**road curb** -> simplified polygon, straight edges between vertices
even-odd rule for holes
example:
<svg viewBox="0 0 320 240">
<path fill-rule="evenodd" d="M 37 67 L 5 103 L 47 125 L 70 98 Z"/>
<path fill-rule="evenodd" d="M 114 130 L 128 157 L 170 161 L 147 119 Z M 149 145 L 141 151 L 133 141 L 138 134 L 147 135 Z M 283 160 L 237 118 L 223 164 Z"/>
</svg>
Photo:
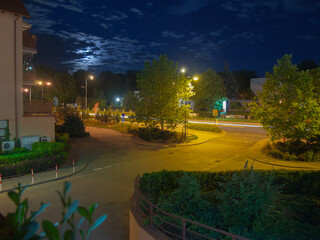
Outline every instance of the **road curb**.
<svg viewBox="0 0 320 240">
<path fill-rule="evenodd" d="M 31 187 L 38 185 L 39 185 L 51 182 L 60 180 L 71 177 L 75 175 L 80 173 L 88 167 L 90 155 L 90 149 L 89 140 L 90 136 L 88 136 L 87 145 L 87 154 L 85 166 L 78 171 L 75 172 L 61 177 L 50 179 L 42 181 L 32 184 L 28 184 L 22 185 L 22 187 L 26 186 Z M 16 188 L 18 187 L 13 187 L 15 188 L 12 188 L 4 190 L 1 192 L 0 193 L 1 194 L 11 191 L 18 189 Z M 28 174 L 27 174 L 23 176 L 30 175 Z M 13 179 L 15 178 L 11 178 L 9 179 Z M 20 175 L 19 177 L 21 177 Z"/>
</svg>

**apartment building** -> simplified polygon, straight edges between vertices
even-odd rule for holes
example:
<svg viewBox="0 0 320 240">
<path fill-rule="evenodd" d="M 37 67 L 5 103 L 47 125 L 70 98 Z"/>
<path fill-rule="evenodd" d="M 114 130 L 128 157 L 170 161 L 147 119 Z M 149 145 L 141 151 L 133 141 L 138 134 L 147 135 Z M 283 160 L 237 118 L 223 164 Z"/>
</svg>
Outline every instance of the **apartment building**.
<svg viewBox="0 0 320 240">
<path fill-rule="evenodd" d="M 51 108 L 51 104 L 39 101 L 35 102 L 30 98 L 24 101 L 24 94 L 32 94 L 24 91 L 36 85 L 36 74 L 33 68 L 32 59 L 37 52 L 36 46 L 37 38 L 30 33 L 31 25 L 23 20 L 24 17 L 29 18 L 30 16 L 23 3 L 22 0 L 1 0 L 0 3 L 0 86 L 0 138 L 4 137 L 6 127 L 9 127 L 10 140 L 17 139 L 27 136 L 34 135 L 42 137 L 49 137 L 53 142 L 55 137 L 54 123 L 55 117 L 52 113 Z"/>
</svg>

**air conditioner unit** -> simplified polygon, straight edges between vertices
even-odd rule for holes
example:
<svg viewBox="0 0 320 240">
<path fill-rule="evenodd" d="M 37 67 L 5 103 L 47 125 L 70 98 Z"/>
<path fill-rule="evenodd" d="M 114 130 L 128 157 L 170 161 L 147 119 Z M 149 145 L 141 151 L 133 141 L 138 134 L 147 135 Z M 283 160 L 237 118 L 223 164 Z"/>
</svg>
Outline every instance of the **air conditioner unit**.
<svg viewBox="0 0 320 240">
<path fill-rule="evenodd" d="M 13 141 L 3 141 L 2 144 L 2 151 L 13 151 L 15 146 L 15 142 Z"/>
<path fill-rule="evenodd" d="M 41 142 L 51 142 L 51 137 L 45 136 L 43 137 L 41 137 Z"/>
</svg>

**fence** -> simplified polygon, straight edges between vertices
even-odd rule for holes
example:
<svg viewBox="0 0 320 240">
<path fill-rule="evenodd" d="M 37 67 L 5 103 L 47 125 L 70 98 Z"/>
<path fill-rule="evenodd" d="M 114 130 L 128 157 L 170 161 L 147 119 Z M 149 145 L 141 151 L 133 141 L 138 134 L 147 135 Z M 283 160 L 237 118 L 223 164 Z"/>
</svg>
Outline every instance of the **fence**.
<svg viewBox="0 0 320 240">
<path fill-rule="evenodd" d="M 32 114 L 52 114 L 52 104 L 49 102 L 43 102 L 43 103 L 40 101 L 34 101 L 30 102 L 26 101 L 23 105 L 24 107 L 24 113 L 25 115 Z"/>
<path fill-rule="evenodd" d="M 226 239 L 228 238 L 234 240 L 249 240 L 249 239 L 235 235 L 231 233 L 199 223 L 182 217 L 171 214 L 161 209 L 146 199 L 143 195 L 141 191 L 139 186 L 140 182 L 140 176 L 138 175 L 134 181 L 134 194 L 133 199 L 137 209 L 138 213 L 144 218 L 144 222 L 150 224 L 151 228 L 156 228 L 164 233 L 173 239 L 192 240 L 205 240 Z"/>
</svg>

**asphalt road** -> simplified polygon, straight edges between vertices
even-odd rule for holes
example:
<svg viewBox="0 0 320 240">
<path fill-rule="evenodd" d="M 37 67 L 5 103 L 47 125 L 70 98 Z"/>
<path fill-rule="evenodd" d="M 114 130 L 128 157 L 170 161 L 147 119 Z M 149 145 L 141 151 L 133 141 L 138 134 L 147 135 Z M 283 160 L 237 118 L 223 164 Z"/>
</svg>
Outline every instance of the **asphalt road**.
<svg viewBox="0 0 320 240">
<path fill-rule="evenodd" d="M 216 171 L 230 169 L 242 169 L 246 161 L 246 149 L 259 140 L 266 138 L 265 132 L 261 129 L 257 128 L 231 127 L 221 126 L 228 134 L 203 144 L 191 146 L 177 147 L 145 146 L 136 144 L 134 138 L 129 135 L 122 134 L 114 130 L 90 127 L 86 127 L 90 134 L 90 162 L 88 168 L 78 175 L 68 178 L 72 183 L 71 195 L 73 199 L 80 199 L 80 205 L 88 207 L 92 203 L 98 203 L 97 216 L 104 213 L 108 215 L 107 221 L 91 234 L 91 239 L 129 240 L 129 199 L 133 192 L 133 180 L 138 174 L 165 169 L 172 170 L 199 170 Z M 56 190 L 61 190 L 65 179 L 45 184 L 30 187 L 24 195 L 32 201 L 32 209 L 36 209 L 41 202 L 52 203 L 45 213 L 39 216 L 38 220 L 47 219 L 57 222 L 60 218 L 61 205 Z M 14 210 L 14 206 L 5 194 L 0 194 L 0 212 L 4 214 Z"/>
</svg>

